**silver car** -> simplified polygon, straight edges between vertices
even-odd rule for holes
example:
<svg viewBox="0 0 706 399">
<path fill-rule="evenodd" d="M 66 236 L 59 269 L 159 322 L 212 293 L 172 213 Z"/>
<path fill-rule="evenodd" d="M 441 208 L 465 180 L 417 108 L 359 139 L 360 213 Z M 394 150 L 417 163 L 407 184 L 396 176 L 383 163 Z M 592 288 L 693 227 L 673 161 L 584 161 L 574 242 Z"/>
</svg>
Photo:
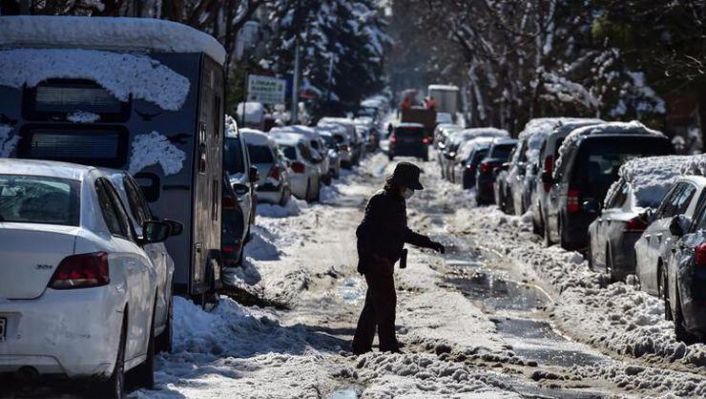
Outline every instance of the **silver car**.
<svg viewBox="0 0 706 399">
<path fill-rule="evenodd" d="M 289 175 L 287 167 L 283 163 L 278 154 L 277 145 L 274 140 L 264 133 L 260 131 L 251 129 L 241 129 L 247 148 L 252 165 L 258 168 L 259 179 L 257 185 L 257 198 L 259 202 L 283 205 L 288 201 L 291 195 L 291 190 L 289 184 Z"/>
</svg>

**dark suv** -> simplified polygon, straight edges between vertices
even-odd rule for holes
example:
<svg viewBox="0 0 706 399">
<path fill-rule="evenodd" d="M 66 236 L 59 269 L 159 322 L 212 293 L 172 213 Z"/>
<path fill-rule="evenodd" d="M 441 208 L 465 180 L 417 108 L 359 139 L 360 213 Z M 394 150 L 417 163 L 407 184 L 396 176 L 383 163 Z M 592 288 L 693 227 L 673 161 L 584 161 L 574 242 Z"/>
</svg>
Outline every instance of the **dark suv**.
<svg viewBox="0 0 706 399">
<path fill-rule="evenodd" d="M 616 122 L 588 126 L 574 130 L 563 142 L 553 176 L 543 172 L 541 177 L 544 184 L 551 184 L 547 206 L 545 229 L 545 242 L 549 245 L 558 240 L 565 249 L 574 250 L 586 248 L 588 227 L 596 217 L 606 194 L 612 183 L 618 179 L 618 171 L 623 163 L 633 158 L 674 154 L 674 150 L 669 140 L 661 133 L 651 130 L 636 122 L 627 123 Z"/>
<path fill-rule="evenodd" d="M 495 139 L 487 155 L 481 162 L 476 172 L 476 201 L 478 205 L 487 205 L 495 202 L 494 189 L 493 185 L 496 177 L 496 169 L 508 161 L 513 150 L 517 144 L 517 140 L 509 139 Z"/>
<path fill-rule="evenodd" d="M 395 156 L 411 156 L 419 158 L 427 162 L 429 158 L 429 147 L 431 140 L 428 136 L 426 129 L 423 124 L 411 123 L 403 123 L 396 126 L 389 140 L 389 151 L 388 155 L 391 161 Z"/>
</svg>

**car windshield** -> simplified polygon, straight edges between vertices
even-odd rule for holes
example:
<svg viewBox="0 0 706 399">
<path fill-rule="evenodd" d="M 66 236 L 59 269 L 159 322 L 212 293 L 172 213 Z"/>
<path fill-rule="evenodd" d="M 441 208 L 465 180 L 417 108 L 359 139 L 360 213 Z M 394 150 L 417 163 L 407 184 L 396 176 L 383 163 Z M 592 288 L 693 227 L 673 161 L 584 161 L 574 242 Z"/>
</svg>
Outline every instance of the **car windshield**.
<svg viewBox="0 0 706 399">
<path fill-rule="evenodd" d="M 80 188 L 79 182 L 75 180 L 36 176 L 11 175 L 0 175 L 0 222 L 38 223 L 47 224 L 78 226 L 80 218 L 80 202 L 79 198 Z"/>
<path fill-rule="evenodd" d="M 247 147 L 252 164 L 253 163 L 274 163 L 274 156 L 269 146 L 249 145 Z"/>
<path fill-rule="evenodd" d="M 296 148 L 292 146 L 280 146 L 286 158 L 290 160 L 297 160 Z"/>
<path fill-rule="evenodd" d="M 320 136 L 322 137 L 328 148 L 332 148 L 335 149 L 337 145 L 336 140 L 332 137 L 334 136 L 325 135 Z"/>
<path fill-rule="evenodd" d="M 245 173 L 245 168 L 241 143 L 239 138 L 226 138 L 224 145 L 224 167 L 229 174 L 232 175 Z"/>
<path fill-rule="evenodd" d="M 490 157 L 502 160 L 508 160 L 511 153 L 515 145 L 511 144 L 512 145 L 497 145 L 493 147 Z"/>
</svg>

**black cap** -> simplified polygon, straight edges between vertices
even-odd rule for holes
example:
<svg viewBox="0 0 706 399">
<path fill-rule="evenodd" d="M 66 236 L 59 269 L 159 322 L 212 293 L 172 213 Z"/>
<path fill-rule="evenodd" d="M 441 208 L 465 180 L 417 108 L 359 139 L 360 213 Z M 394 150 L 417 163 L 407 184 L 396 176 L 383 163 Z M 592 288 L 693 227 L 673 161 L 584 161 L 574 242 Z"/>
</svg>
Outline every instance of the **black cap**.
<svg viewBox="0 0 706 399">
<path fill-rule="evenodd" d="M 392 176 L 391 182 L 400 186 L 415 190 L 423 190 L 423 187 L 420 182 L 419 178 L 421 171 L 419 167 L 409 162 L 401 162 L 397 164 Z"/>
</svg>

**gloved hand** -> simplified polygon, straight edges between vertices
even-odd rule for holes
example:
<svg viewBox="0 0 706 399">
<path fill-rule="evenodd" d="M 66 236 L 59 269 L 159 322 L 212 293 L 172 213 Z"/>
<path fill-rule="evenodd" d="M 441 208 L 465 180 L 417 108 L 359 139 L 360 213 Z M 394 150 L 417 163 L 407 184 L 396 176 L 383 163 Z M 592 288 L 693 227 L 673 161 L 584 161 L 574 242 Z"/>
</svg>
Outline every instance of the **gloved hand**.
<svg viewBox="0 0 706 399">
<path fill-rule="evenodd" d="M 442 254 L 446 253 L 445 252 L 445 247 L 441 243 L 432 241 L 431 243 L 431 247 L 430 248 Z"/>
</svg>

